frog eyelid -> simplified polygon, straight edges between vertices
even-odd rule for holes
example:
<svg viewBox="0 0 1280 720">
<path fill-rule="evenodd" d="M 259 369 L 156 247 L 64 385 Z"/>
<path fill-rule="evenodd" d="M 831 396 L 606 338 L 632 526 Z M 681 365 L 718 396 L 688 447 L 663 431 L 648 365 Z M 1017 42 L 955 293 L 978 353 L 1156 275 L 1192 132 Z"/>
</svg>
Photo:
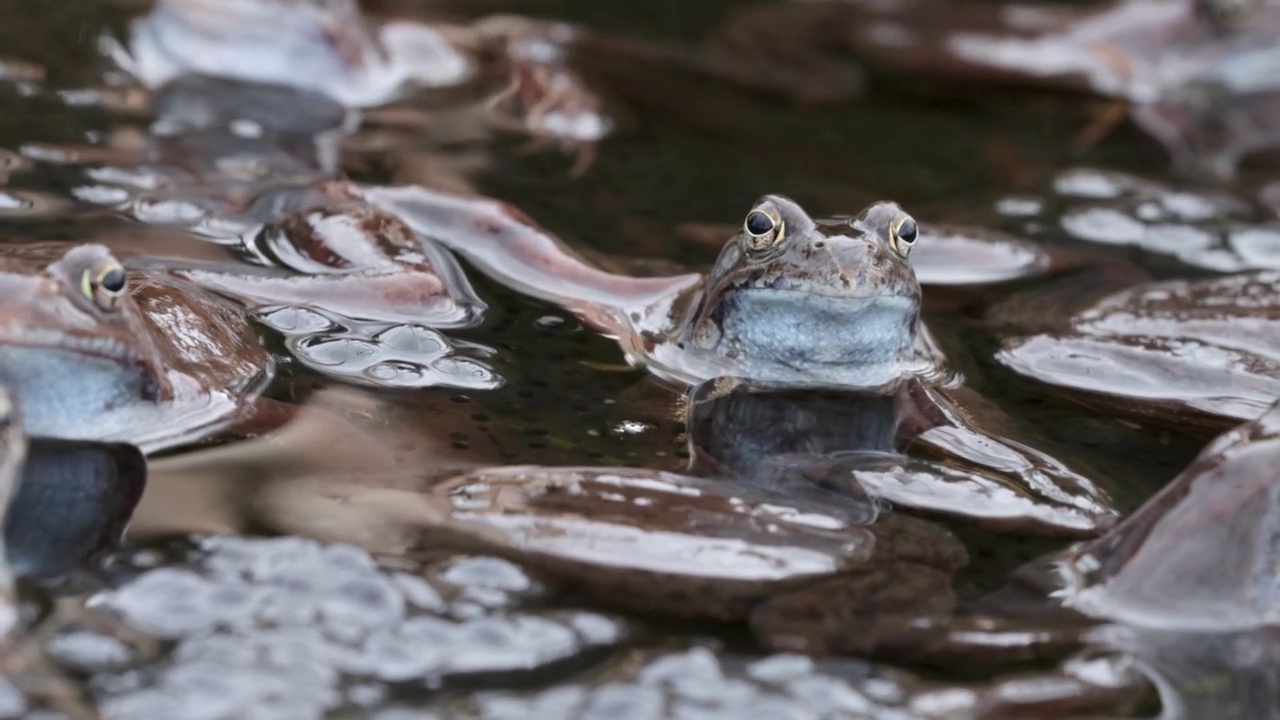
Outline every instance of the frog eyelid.
<svg viewBox="0 0 1280 720">
<path fill-rule="evenodd" d="M 91 300 L 93 299 L 92 269 L 86 269 L 82 272 L 81 277 L 80 290 L 85 297 Z"/>
</svg>

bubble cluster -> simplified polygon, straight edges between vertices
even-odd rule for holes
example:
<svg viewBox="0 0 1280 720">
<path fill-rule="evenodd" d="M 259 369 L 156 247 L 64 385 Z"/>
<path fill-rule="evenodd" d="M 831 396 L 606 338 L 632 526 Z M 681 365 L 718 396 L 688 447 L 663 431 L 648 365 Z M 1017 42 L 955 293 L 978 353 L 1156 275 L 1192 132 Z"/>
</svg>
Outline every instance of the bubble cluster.
<svg viewBox="0 0 1280 720">
<path fill-rule="evenodd" d="M 151 569 L 118 588 L 94 595 L 89 605 L 119 618 L 129 628 L 175 644 L 167 657 L 140 669 L 106 674 L 96 679 L 103 717 L 122 720 L 150 717 L 184 720 L 319 718 L 341 708 L 380 705 L 403 686 L 432 689 L 479 674 L 495 684 L 533 675 L 583 655 L 602 651 L 624 638 L 626 628 L 611 618 L 583 611 L 521 611 L 517 606 L 540 593 L 539 585 L 514 565 L 494 558 L 459 558 L 423 575 L 382 569 L 366 552 L 346 545 L 324 545 L 296 538 L 260 539 L 218 537 L 203 540 L 189 564 Z M 63 639 L 63 647 L 80 646 L 72 655 L 98 659 L 98 670 L 118 666 L 123 652 L 101 639 Z"/>
</svg>

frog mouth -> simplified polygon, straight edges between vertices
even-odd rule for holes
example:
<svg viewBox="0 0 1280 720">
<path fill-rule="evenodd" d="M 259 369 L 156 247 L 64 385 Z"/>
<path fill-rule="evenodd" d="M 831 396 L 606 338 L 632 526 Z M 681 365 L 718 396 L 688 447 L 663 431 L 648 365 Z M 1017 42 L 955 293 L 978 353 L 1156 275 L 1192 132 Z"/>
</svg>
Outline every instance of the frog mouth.
<svg viewBox="0 0 1280 720">
<path fill-rule="evenodd" d="M 829 302 L 873 302 L 881 305 L 890 306 L 899 303 L 905 306 L 913 306 L 916 302 L 915 297 L 908 294 L 889 292 L 838 292 L 827 289 L 817 289 L 782 287 L 761 287 L 739 288 L 736 292 L 763 297 L 769 296 L 794 301 L 802 301 L 807 298 Z"/>
<path fill-rule="evenodd" d="M 6 348 L 19 348 L 35 351 L 43 351 L 84 356 L 112 362 L 124 368 L 142 372 L 144 364 L 141 356 L 124 342 L 110 337 L 83 337 L 55 330 L 8 326 L 0 334 L 0 355 L 4 354 Z"/>
</svg>

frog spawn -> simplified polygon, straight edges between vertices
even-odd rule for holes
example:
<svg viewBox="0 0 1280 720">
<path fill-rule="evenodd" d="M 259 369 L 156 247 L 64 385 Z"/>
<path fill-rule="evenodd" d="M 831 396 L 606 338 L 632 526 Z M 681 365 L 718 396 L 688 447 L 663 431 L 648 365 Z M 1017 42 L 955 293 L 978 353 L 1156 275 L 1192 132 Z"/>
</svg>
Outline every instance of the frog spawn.
<svg viewBox="0 0 1280 720">
<path fill-rule="evenodd" d="M 87 601 L 96 612 L 109 614 L 137 631 L 176 643 L 164 657 L 121 660 L 121 653 L 82 637 L 54 643 L 61 660 L 98 671 L 95 686 L 105 718 L 320 718 L 330 711 L 381 705 L 407 685 L 429 690 L 480 675 L 497 682 L 520 682 L 556 674 L 558 666 L 601 653 L 627 636 L 624 624 L 605 616 L 583 611 L 524 611 L 520 606 L 539 597 L 539 585 L 513 565 L 493 558 L 459 558 L 434 567 L 424 578 L 417 573 L 380 568 L 370 556 L 350 546 L 325 546 L 299 539 L 258 540 L 220 537 L 203 540 L 180 567 L 169 566 L 144 572 L 118 589 L 103 591 Z"/>
<path fill-rule="evenodd" d="M 1217 272 L 1234 272 L 1280 268 L 1280 224 L 1268 219 L 1251 204 L 1224 191 L 1181 189 L 1123 173 L 1085 168 L 1064 171 L 1053 180 L 1051 197 L 1027 200 L 1029 210 L 1017 213 L 1016 226 L 1029 234 L 1115 246 L 1135 247 L 1145 253 L 1172 258 L 1184 264 Z"/>
<path fill-rule="evenodd" d="M 481 390 L 497 388 L 503 381 L 483 359 L 494 353 L 486 346 L 453 339 L 428 326 L 416 324 L 390 324 L 359 322 L 303 306 L 265 306 L 254 311 L 259 320 L 285 337 L 286 347 L 300 364 L 315 372 L 356 384 L 397 388 L 450 387 Z"/>
<path fill-rule="evenodd" d="M 503 382 L 482 359 L 493 355 L 491 348 L 446 337 L 438 329 L 470 327 L 478 323 L 486 309 L 454 258 L 428 239 L 418 236 L 393 217 L 348 197 L 343 183 L 326 184 L 302 196 L 281 199 L 298 207 L 243 239 L 243 250 L 262 272 L 236 265 L 186 263 L 174 273 L 248 304 L 261 322 L 284 335 L 286 346 L 301 364 L 318 373 L 365 385 L 412 388 L 438 385 L 489 390 Z"/>
<path fill-rule="evenodd" d="M 950 718 L 960 711 L 982 717 L 1066 705 L 1116 707 L 1115 687 L 1133 682 L 1126 668 L 1085 661 L 1072 664 L 1058 677 L 1016 676 L 966 688 L 931 683 L 856 660 L 821 662 L 788 653 L 749 659 L 719 653 L 709 647 L 615 652 L 629 630 L 616 620 L 593 612 L 529 608 L 543 603 L 543 588 L 515 565 L 493 557 L 459 557 L 423 568 L 400 562 L 384 568 L 356 548 L 290 538 L 267 540 L 217 536 L 203 540 L 179 562 L 148 570 L 162 559 L 146 549 L 117 559 L 138 574 L 122 586 L 92 595 L 87 602 L 98 622 L 54 629 L 45 649 L 61 667 L 95 674 L 92 688 L 101 716 L 110 720 L 162 715 L 176 719 L 319 718 L 334 712 L 388 720 L 442 717 L 489 719 L 524 717 L 606 718 L 739 717 L 749 708 L 753 717 L 804 718 Z M 490 689 L 452 698 L 446 690 L 482 678 Z M 585 667 L 595 668 L 569 683 L 556 681 Z M 1083 700 L 1070 696 L 1082 688 L 1095 695 Z M 13 706 L 28 702 L 15 692 Z"/>
</svg>

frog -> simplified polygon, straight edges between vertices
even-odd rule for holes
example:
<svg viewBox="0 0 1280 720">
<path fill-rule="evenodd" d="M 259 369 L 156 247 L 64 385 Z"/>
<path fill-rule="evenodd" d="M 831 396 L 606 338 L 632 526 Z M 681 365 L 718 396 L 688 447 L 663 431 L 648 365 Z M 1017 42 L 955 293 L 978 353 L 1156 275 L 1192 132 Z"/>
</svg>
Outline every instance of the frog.
<svg viewBox="0 0 1280 720">
<path fill-rule="evenodd" d="M 104 38 L 103 52 L 143 86 L 153 91 L 190 76 L 214 78 L 237 84 L 289 89 L 299 96 L 312 96 L 351 111 L 346 130 L 354 129 L 365 109 L 375 124 L 383 117 L 439 124 L 436 112 L 402 103 L 413 90 L 453 91 L 468 109 L 469 125 L 529 134 L 536 143 L 555 143 L 578 155 L 570 174 L 580 175 L 592 164 L 596 144 L 611 132 L 614 126 L 585 82 L 567 65 L 564 48 L 575 30 L 566 24 L 505 15 L 487 16 L 468 24 L 410 20 L 378 20 L 366 17 L 355 0 L 238 0 L 229 4 L 201 0 L 159 0 L 150 13 L 134 20 L 126 43 Z M 260 30 L 284 25 L 285 32 Z M 478 101 L 467 100 L 469 94 L 482 96 Z"/>
<path fill-rule="evenodd" d="M 262 199 L 264 222 L 254 224 L 232 240 L 213 244 L 165 230 L 140 238 L 133 234 L 100 238 L 134 265 L 167 275 L 231 302 L 261 326 L 282 337 L 285 350 L 298 363 L 324 377 L 374 387 L 423 387 L 441 385 L 479 389 L 502 383 L 483 360 L 493 352 L 485 346 L 453 339 L 443 331 L 474 327 L 482 321 L 488 306 L 478 297 L 453 255 L 433 242 L 425 240 L 392 215 L 350 195 L 342 183 L 326 182 L 302 188 L 284 188 Z"/>
<path fill-rule="evenodd" d="M 149 257 L 137 257 L 138 262 L 171 269 L 171 274 L 254 307 L 306 306 L 345 320 L 390 323 L 420 322 L 439 328 L 471 327 L 478 323 L 487 307 L 477 296 L 455 259 L 436 244 L 423 240 L 401 220 L 353 195 L 345 182 L 325 181 L 305 187 L 283 189 L 262 198 L 255 218 L 263 218 L 211 253 L 175 238 L 166 249 L 164 239 L 123 245 L 131 254 L 149 252 Z"/>
<path fill-rule="evenodd" d="M 1055 527 L 1064 532 L 1094 533 L 1114 521 L 1117 514 L 1098 485 L 1052 457 L 1019 442 L 997 437 L 999 431 L 980 429 L 975 423 L 999 424 L 1000 411 L 963 386 L 920 317 L 921 289 L 908 259 L 919 232 L 915 219 L 892 201 L 875 202 L 858 215 L 812 219 L 797 202 L 780 195 L 765 195 L 754 204 L 708 274 L 636 277 L 605 272 L 584 261 L 520 210 L 500 201 L 434 192 L 415 186 L 359 186 L 352 191 L 404 220 L 417 231 L 455 251 L 481 272 L 517 290 L 573 312 L 587 325 L 616 340 L 629 362 L 678 388 L 715 380 L 726 391 L 741 384 L 763 390 L 835 389 L 853 394 L 894 396 L 915 442 L 933 453 L 960 458 L 966 467 L 990 470 L 1010 487 L 1063 507 Z M 986 420 L 969 418 L 965 408 L 981 408 Z M 976 447 L 1001 448 L 990 454 Z"/>
<path fill-rule="evenodd" d="M 912 266 L 920 286 L 938 291 L 948 288 L 975 288 L 1001 285 L 1058 273 L 1084 265 L 1089 260 L 1064 252 L 1059 248 L 1028 240 L 1024 235 L 1002 232 L 982 225 L 955 223 L 940 223 L 921 219 L 917 231 L 917 241 L 911 253 Z M 738 230 L 734 224 L 685 222 L 677 226 L 674 231 L 681 239 L 699 247 L 721 249 L 725 237 L 731 236 Z"/>
<path fill-rule="evenodd" d="M 28 447 L 28 441 L 16 400 L 7 387 L 0 385 L 0 512 L 7 516 L 20 489 Z M 15 574 L 7 558 L 7 547 L 3 547 L 6 557 L 0 564 L 0 642 L 16 629 L 18 622 L 16 603 Z"/>
<path fill-rule="evenodd" d="M 1239 708 L 1240 716 L 1258 716 L 1270 711 L 1277 646 L 1277 601 L 1274 582 L 1274 547 L 1270 540 L 1274 521 L 1275 465 L 1280 456 L 1280 403 L 1273 403 L 1255 418 L 1232 427 L 1210 441 L 1188 467 L 1159 492 L 1102 537 L 1078 543 L 1023 570 L 1021 580 L 1028 585 L 1051 588 L 1056 601 L 1065 608 L 1108 624 L 1094 634 L 1096 647 L 1137 658 L 1155 682 L 1165 707 L 1179 709 L 1184 717 L 1208 715 L 1229 704 Z M 1241 663 L 1242 652 L 1256 659 Z"/>
<path fill-rule="evenodd" d="M 847 52 L 875 70 L 926 79 L 947 90 L 985 84 L 1090 96 L 1109 102 L 1101 115 L 1078 137 L 1078 148 L 1096 142 L 1126 117 L 1168 150 L 1176 173 L 1216 181 L 1232 179 L 1243 156 L 1278 144 L 1272 113 L 1277 99 L 1273 68 L 1280 59 L 1271 40 L 1280 24 L 1280 6 L 1261 0 L 1238 3 L 1213 0 L 1118 0 L 1097 6 L 1068 7 L 932 2 L 887 3 L 832 0 L 828 2 L 782 2 L 748 6 L 730 18 L 716 40 L 729 52 L 747 52 L 758 46 L 776 47 L 779 28 L 794 29 L 804 40 L 790 37 L 786 46 L 814 48 L 819 55 Z M 812 86 L 821 87 L 824 79 L 811 80 L 802 70 L 792 81 L 801 97 Z M 802 65 L 810 74 L 819 61 L 807 60 Z"/>
<path fill-rule="evenodd" d="M 1005 338 L 994 359 L 1013 372 L 1041 383 L 1050 390 L 1092 408 L 1162 431 L 1202 437 L 1211 436 L 1243 421 L 1256 419 L 1280 394 L 1280 351 L 1275 342 L 1280 309 L 1275 300 L 1280 274 L 1272 269 L 1206 278 L 1156 281 L 1098 295 L 1089 291 L 1064 303 L 1069 294 L 1050 289 L 1020 293 L 989 311 L 987 325 Z"/>
<path fill-rule="evenodd" d="M 424 25 L 392 23 L 376 29 L 353 0 L 235 0 L 225 3 L 206 0 L 158 0 L 151 12 L 131 22 L 127 45 L 104 39 L 104 50 L 122 67 L 148 87 L 160 87 L 172 79 L 187 74 L 227 77 L 252 83 L 289 86 L 320 93 L 347 107 L 366 107 L 385 103 L 410 83 L 445 87 L 463 82 L 474 73 L 473 63 L 434 29 Z"/>
<path fill-rule="evenodd" d="M 34 576 L 43 577 L 65 574 L 119 546 L 132 511 L 141 496 L 146 477 L 146 462 L 140 450 L 130 444 L 67 440 L 28 436 L 16 395 L 0 383 L 0 514 L 3 518 L 0 569 L 0 605 L 13 603 L 13 581 Z M 8 617 L 0 623 L 0 638 L 13 628 Z"/>
<path fill-rule="evenodd" d="M 907 657 L 915 661 L 987 662 L 1016 648 L 1017 659 L 1057 660 L 1065 697 L 1107 699 L 1089 690 L 1087 667 L 1135 670 L 1145 676 L 1171 718 L 1209 716 L 1228 704 L 1241 708 L 1241 717 L 1269 713 L 1274 690 L 1273 663 L 1277 653 L 1274 526 L 1275 463 L 1280 456 L 1280 403 L 1273 403 L 1257 418 L 1230 428 L 1207 444 L 1195 459 L 1160 491 L 1104 534 L 1049 553 L 1017 569 L 1001 586 L 961 604 L 954 615 L 916 624 L 917 633 L 934 636 L 932 643 L 918 638 Z M 770 648 L 815 653 L 868 653 L 875 649 L 858 623 L 859 588 L 831 583 L 756 609 L 751 625 Z M 1144 683 L 1131 681 L 1110 686 L 1140 691 Z M 984 650 L 955 656 L 968 641 Z"/>
<path fill-rule="evenodd" d="M 275 361 L 261 343 L 257 330 L 236 307 L 166 274 L 123 265 L 105 245 L 31 241 L 0 244 L 0 281 L 5 289 L 0 332 L 0 380 L 8 386 L 19 404 L 28 434 L 61 439 L 129 442 L 150 454 L 209 437 L 245 417 L 274 374 Z"/>
</svg>

